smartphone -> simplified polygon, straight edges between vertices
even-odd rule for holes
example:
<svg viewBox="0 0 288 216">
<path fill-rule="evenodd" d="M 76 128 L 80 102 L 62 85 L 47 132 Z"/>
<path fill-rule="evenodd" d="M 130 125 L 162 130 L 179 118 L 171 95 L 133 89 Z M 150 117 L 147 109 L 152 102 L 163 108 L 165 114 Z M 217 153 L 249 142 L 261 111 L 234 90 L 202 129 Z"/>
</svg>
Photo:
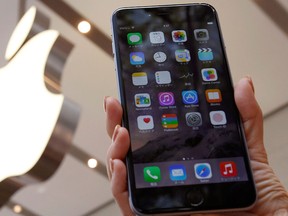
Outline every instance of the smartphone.
<svg viewBox="0 0 288 216">
<path fill-rule="evenodd" d="M 134 212 L 139 215 L 157 215 L 184 214 L 196 212 L 208 212 L 246 209 L 252 206 L 256 199 L 256 192 L 248 157 L 247 149 L 239 115 L 234 99 L 233 86 L 226 57 L 224 43 L 221 35 L 219 23 L 215 9 L 207 4 L 189 4 L 185 5 L 156 6 L 128 8 L 122 8 L 115 11 L 112 17 L 113 35 L 113 48 L 119 85 L 120 99 L 124 110 L 123 119 L 123 125 L 129 130 L 131 145 L 127 158 L 130 204 Z"/>
</svg>

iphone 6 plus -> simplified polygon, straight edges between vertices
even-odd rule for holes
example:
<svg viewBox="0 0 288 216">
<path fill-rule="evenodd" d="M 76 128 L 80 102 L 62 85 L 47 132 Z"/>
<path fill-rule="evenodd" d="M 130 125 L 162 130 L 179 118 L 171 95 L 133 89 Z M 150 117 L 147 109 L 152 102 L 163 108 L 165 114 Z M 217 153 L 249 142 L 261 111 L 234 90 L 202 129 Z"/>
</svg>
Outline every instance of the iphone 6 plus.
<svg viewBox="0 0 288 216">
<path fill-rule="evenodd" d="M 127 156 L 129 191 L 131 207 L 137 215 L 166 215 L 224 211 L 246 209 L 252 206 L 256 199 L 256 192 L 248 157 L 247 148 L 238 111 L 234 99 L 233 87 L 225 52 L 225 48 L 221 34 L 217 14 L 214 8 L 207 4 L 178 5 L 124 8 L 115 11 L 112 18 L 113 32 L 113 47 L 119 84 L 120 99 L 124 110 L 123 125 L 128 129 L 132 146 Z"/>
</svg>

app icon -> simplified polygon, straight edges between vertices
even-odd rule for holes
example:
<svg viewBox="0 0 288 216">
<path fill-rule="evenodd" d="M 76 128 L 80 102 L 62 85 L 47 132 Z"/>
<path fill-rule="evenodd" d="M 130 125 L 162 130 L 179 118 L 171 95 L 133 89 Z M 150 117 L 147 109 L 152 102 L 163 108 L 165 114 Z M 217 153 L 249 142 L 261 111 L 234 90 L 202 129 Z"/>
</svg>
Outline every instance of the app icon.
<svg viewBox="0 0 288 216">
<path fill-rule="evenodd" d="M 198 104 L 199 100 L 198 102 L 198 98 L 197 91 L 193 90 L 185 90 L 183 91 L 182 92 L 182 99 L 183 103 L 189 105 L 194 104 L 192 105 Z"/>
<path fill-rule="evenodd" d="M 186 42 L 187 40 L 187 36 L 185 31 L 183 30 L 174 30 L 176 31 L 172 31 L 172 38 L 174 42 Z"/>
<path fill-rule="evenodd" d="M 173 181 L 182 181 L 186 180 L 187 176 L 186 174 L 186 170 L 184 166 L 182 165 L 173 165 L 169 167 L 170 179 Z"/>
<path fill-rule="evenodd" d="M 150 32 L 149 34 L 150 42 L 153 44 L 157 44 L 164 43 L 165 41 L 164 33 L 160 31 L 155 31 L 157 32 Z"/>
<path fill-rule="evenodd" d="M 145 63 L 145 57 L 143 52 L 134 52 L 130 53 L 130 63 L 133 65 L 141 65 Z"/>
<path fill-rule="evenodd" d="M 153 129 L 154 127 L 153 117 L 150 115 L 144 115 L 142 116 L 138 116 L 137 119 L 137 123 L 139 130 L 146 130 Z"/>
<path fill-rule="evenodd" d="M 231 161 L 227 161 L 225 162 L 221 162 L 220 165 L 220 171 L 222 176 L 227 177 L 234 177 L 238 175 L 238 173 L 235 162 Z"/>
<path fill-rule="evenodd" d="M 198 41 L 205 41 L 209 40 L 209 34 L 207 29 L 195 29 L 194 32 L 195 39 Z"/>
<path fill-rule="evenodd" d="M 212 68 L 205 68 L 201 70 L 202 78 L 205 81 L 216 81 L 218 78 L 217 74 L 216 69 Z"/>
<path fill-rule="evenodd" d="M 129 45 L 137 45 L 142 44 L 142 37 L 141 33 L 135 32 L 137 33 L 128 33 L 127 36 L 127 40 Z"/>
<path fill-rule="evenodd" d="M 150 96 L 148 93 L 142 93 L 140 94 L 136 94 L 134 97 L 135 101 L 135 105 L 138 107 L 149 107 L 151 105 L 151 101 Z"/>
<path fill-rule="evenodd" d="M 195 174 L 197 179 L 208 179 L 212 177 L 212 172 L 211 167 L 209 163 L 198 163 L 194 165 Z"/>
<path fill-rule="evenodd" d="M 193 73 L 186 72 L 188 73 L 184 74 L 180 77 L 178 78 L 181 79 L 192 79 L 194 75 Z"/>
<path fill-rule="evenodd" d="M 190 113 L 186 113 L 185 118 L 186 116 L 186 124 L 191 127 L 197 127 L 202 125 L 202 118 L 201 113 L 197 112 L 188 112 Z"/>
<path fill-rule="evenodd" d="M 138 86 L 142 85 L 146 85 L 148 84 L 148 80 L 147 73 L 145 72 L 136 72 L 132 74 L 132 81 L 133 85 Z"/>
<path fill-rule="evenodd" d="M 179 62 L 189 62 L 191 59 L 189 50 L 185 49 L 179 49 L 181 50 L 176 50 L 175 53 L 176 61 Z"/>
<path fill-rule="evenodd" d="M 213 60 L 214 56 L 213 55 L 212 49 L 210 48 L 199 48 L 198 51 L 198 56 L 199 60 L 204 61 L 208 61 Z"/>
<path fill-rule="evenodd" d="M 174 95 L 172 92 L 160 92 L 158 95 L 159 102 L 161 106 L 170 106 L 175 104 Z"/>
<path fill-rule="evenodd" d="M 178 122 L 177 115 L 175 114 L 163 114 L 162 117 L 162 124 L 163 128 L 169 129 L 173 128 L 177 128 L 178 126 Z"/>
<path fill-rule="evenodd" d="M 171 75 L 169 71 L 157 71 L 155 74 L 156 83 L 159 84 L 170 84 L 171 82 Z"/>
<path fill-rule="evenodd" d="M 145 167 L 143 171 L 144 173 L 144 179 L 146 182 L 153 183 L 160 182 L 161 180 L 161 175 L 160 168 L 156 166 L 152 166 L 148 167 Z"/>
<path fill-rule="evenodd" d="M 167 57 L 167 55 L 163 52 L 156 52 L 153 56 L 154 60 L 159 63 L 162 63 L 166 61 Z"/>
<path fill-rule="evenodd" d="M 222 97 L 221 92 L 219 89 L 207 89 L 205 92 L 207 102 L 212 103 L 218 103 L 222 101 Z"/>
<path fill-rule="evenodd" d="M 224 111 L 212 111 L 209 113 L 211 124 L 214 125 L 223 125 L 227 123 L 226 116 Z"/>
</svg>

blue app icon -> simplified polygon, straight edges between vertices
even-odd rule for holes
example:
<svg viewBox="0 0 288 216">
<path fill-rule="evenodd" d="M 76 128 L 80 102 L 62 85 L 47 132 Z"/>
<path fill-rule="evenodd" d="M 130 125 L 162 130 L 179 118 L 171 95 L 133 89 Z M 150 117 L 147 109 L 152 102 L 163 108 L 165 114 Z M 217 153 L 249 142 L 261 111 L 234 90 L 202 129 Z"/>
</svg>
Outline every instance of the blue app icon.
<svg viewBox="0 0 288 216">
<path fill-rule="evenodd" d="M 187 176 L 186 174 L 186 170 L 184 166 L 182 165 L 173 165 L 169 167 L 170 179 L 173 181 L 182 181 L 186 180 Z"/>
<path fill-rule="evenodd" d="M 214 59 L 213 53 L 211 48 L 199 48 L 198 51 L 198 56 L 199 60 L 204 61 L 209 61 Z"/>
<path fill-rule="evenodd" d="M 208 163 L 198 163 L 194 165 L 195 175 L 197 179 L 208 179 L 212 177 L 212 173 L 210 164 Z"/>
<path fill-rule="evenodd" d="M 141 65 L 145 63 L 145 57 L 143 52 L 131 52 L 130 55 L 130 63 L 133 65 Z"/>
<path fill-rule="evenodd" d="M 198 102 L 198 96 L 197 91 L 193 90 L 185 90 L 183 91 L 182 92 L 182 100 L 184 104 L 191 105 L 191 104 L 193 105 L 198 104 L 199 100 Z"/>
</svg>

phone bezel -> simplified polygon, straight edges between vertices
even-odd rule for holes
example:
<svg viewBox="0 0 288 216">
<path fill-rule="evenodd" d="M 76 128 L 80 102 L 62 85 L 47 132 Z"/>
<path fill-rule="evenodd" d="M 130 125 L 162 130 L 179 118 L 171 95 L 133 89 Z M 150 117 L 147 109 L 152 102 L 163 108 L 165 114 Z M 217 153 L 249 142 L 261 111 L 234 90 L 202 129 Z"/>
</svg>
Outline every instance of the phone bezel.
<svg viewBox="0 0 288 216">
<path fill-rule="evenodd" d="M 128 173 L 128 183 L 130 204 L 132 208 L 137 214 L 142 215 L 160 214 L 171 215 L 178 214 L 182 212 L 187 215 L 187 212 L 202 212 L 213 212 L 237 210 L 246 210 L 252 207 L 256 201 L 256 191 L 252 173 L 251 170 L 251 165 L 249 165 L 249 156 L 248 152 L 247 145 L 244 145 L 244 150 L 246 154 L 245 157 L 245 165 L 250 181 L 243 184 L 244 187 L 249 186 L 251 191 L 251 196 L 249 202 L 242 205 L 238 203 L 241 199 L 237 202 L 235 206 L 231 205 L 227 208 L 228 207 L 220 206 L 219 208 L 209 209 L 203 209 L 199 207 L 182 208 L 181 210 L 178 208 L 173 208 L 165 210 L 161 209 L 160 211 L 156 210 L 149 211 L 141 209 L 137 203 L 137 195 L 139 198 L 139 191 L 145 190 L 147 195 L 148 194 L 152 195 L 155 188 L 146 189 L 136 189 L 134 175 L 134 171 L 133 164 L 131 160 L 132 155 L 131 148 L 126 158 L 126 162 Z M 143 9 L 156 9 L 160 7 L 163 8 L 195 6 L 199 6 L 200 5 L 210 7 L 215 15 L 219 31 L 221 47 L 224 55 L 224 60 L 228 70 L 228 75 L 230 79 L 231 88 L 233 91 L 233 85 L 229 66 L 226 53 L 225 46 L 220 26 L 218 15 L 214 7 L 208 4 L 200 4 L 196 3 L 194 4 L 185 4 L 163 5 L 155 6 L 133 7 L 126 7 L 117 9 L 113 14 L 112 19 L 112 29 L 113 45 L 114 57 L 116 68 L 117 81 L 119 92 L 119 96 L 123 109 L 123 126 L 129 130 L 128 119 L 128 114 L 125 108 L 126 105 L 125 92 L 123 85 L 123 81 L 121 77 L 121 72 L 118 68 L 119 64 L 121 64 L 120 59 L 120 53 L 116 45 L 118 43 L 118 39 L 114 30 L 117 29 L 116 20 L 118 12 L 123 12 L 124 10 Z M 245 142 L 244 130 L 241 122 L 240 115 L 237 121 L 239 132 Z M 163 187 L 161 188 L 157 188 L 158 194 L 167 193 L 172 187 Z M 197 185 L 187 186 L 191 189 L 194 186 L 198 188 L 205 187 L 212 187 L 216 184 L 207 184 L 205 185 Z M 223 188 L 220 190 L 225 193 L 225 188 L 229 184 L 233 185 L 234 183 L 223 183 Z M 186 186 L 179 186 L 179 190 L 185 188 Z M 173 186 L 174 190 L 178 190 L 178 186 Z M 177 213 L 172 213 L 176 211 L 177 209 Z M 147 200 L 150 197 L 146 197 Z M 235 183 L 239 184 L 239 182 Z"/>
</svg>

